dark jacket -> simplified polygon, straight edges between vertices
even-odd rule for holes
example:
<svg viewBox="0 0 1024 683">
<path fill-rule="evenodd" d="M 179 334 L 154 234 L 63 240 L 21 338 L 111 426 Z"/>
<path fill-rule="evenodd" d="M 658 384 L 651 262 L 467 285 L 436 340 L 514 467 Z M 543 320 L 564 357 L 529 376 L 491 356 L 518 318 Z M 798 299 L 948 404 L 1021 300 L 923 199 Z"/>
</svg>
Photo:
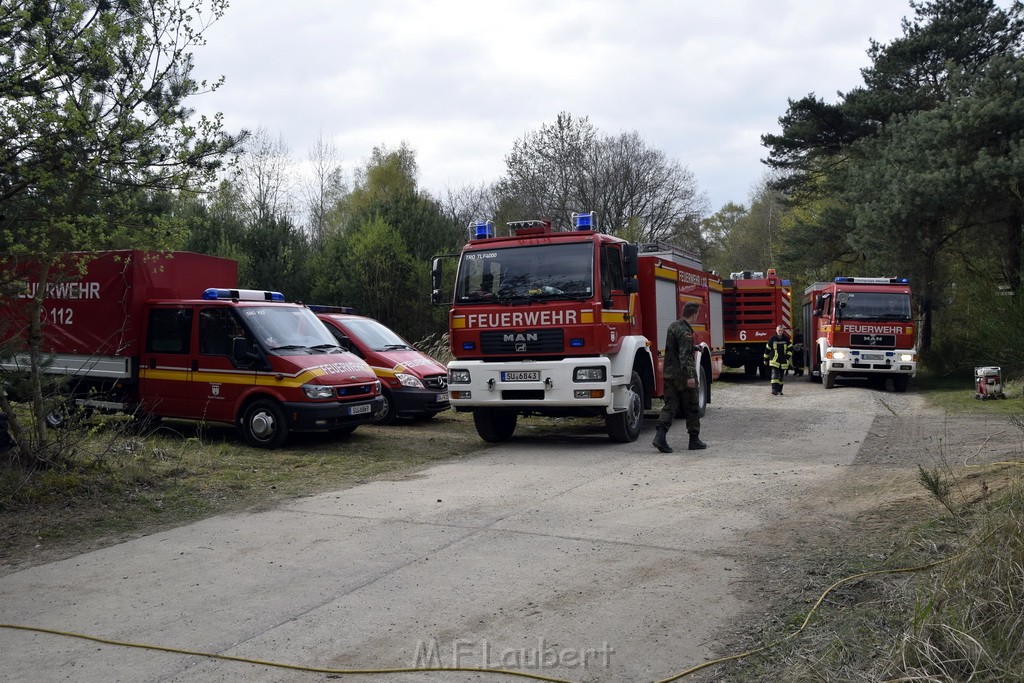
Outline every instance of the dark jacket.
<svg viewBox="0 0 1024 683">
<path fill-rule="evenodd" d="M 791 342 L 787 335 L 779 335 L 775 334 L 767 342 L 764 354 L 764 359 L 766 363 L 772 367 L 781 368 L 789 368 L 791 356 Z"/>
<path fill-rule="evenodd" d="M 670 324 L 667 332 L 663 374 L 664 379 L 676 380 L 684 382 L 689 379 L 697 379 L 696 363 L 694 353 L 695 348 L 692 327 L 684 319 L 679 319 Z"/>
</svg>

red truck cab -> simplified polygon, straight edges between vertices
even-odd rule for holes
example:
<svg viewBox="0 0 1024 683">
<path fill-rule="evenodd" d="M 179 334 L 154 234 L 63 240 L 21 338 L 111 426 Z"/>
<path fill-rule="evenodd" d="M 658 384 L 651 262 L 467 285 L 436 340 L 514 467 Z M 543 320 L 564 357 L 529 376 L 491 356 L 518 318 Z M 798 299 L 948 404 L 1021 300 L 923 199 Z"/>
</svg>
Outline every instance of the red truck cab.
<svg viewBox="0 0 1024 683">
<path fill-rule="evenodd" d="M 384 407 L 378 421 L 383 424 L 390 424 L 400 417 L 429 418 L 450 408 L 448 389 L 448 374 L 446 366 L 418 350 L 395 332 L 375 319 L 348 313 L 328 312 L 330 308 L 313 306 L 319 317 L 342 347 L 346 348 L 363 360 L 371 367 L 381 383 Z"/>
</svg>

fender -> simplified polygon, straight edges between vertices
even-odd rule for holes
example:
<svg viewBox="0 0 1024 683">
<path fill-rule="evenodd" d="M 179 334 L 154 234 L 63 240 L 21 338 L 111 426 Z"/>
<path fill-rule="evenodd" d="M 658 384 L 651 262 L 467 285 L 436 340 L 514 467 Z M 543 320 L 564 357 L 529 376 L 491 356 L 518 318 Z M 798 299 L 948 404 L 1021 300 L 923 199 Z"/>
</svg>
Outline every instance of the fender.
<svg viewBox="0 0 1024 683">
<path fill-rule="evenodd" d="M 653 371 L 654 363 L 649 342 L 645 337 L 637 335 L 622 337 L 618 353 L 609 357 L 612 377 L 610 379 L 612 386 L 625 385 L 629 383 L 632 373 L 635 368 L 634 360 L 639 353 Z"/>
</svg>

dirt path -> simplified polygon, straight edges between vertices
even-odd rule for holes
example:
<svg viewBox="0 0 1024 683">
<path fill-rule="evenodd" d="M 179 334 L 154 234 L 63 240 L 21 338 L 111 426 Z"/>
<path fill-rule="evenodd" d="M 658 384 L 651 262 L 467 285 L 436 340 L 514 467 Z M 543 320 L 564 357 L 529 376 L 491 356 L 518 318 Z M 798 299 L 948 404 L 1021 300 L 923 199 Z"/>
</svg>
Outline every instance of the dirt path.
<svg viewBox="0 0 1024 683">
<path fill-rule="evenodd" d="M 708 451 L 660 454 L 651 447 L 652 423 L 636 444 L 611 444 L 600 426 L 570 428 L 555 437 L 523 420 L 514 440 L 419 472 L 291 502 L 267 512 L 219 517 L 0 578 L 0 622 L 30 624 L 125 640 L 330 668 L 357 669 L 424 666 L 509 667 L 570 681 L 654 681 L 733 650 L 743 630 L 761 619 L 779 594 L 798 586 L 803 563 L 842 543 L 868 544 L 909 507 L 940 510 L 915 481 L 918 467 L 987 462 L 1020 451 L 1016 429 L 995 419 L 955 420 L 924 409 L 921 396 L 793 381 L 781 397 L 771 397 L 765 384 L 721 382 L 703 426 Z M 0 630 L 0 676 L 6 680 L 142 681 L 320 680 L 315 674 L 112 647 L 35 634 Z M 389 675 L 379 681 L 511 680 L 501 675 L 448 673 Z M 681 446 L 686 439 L 681 426 L 669 433 L 669 442 Z"/>
</svg>

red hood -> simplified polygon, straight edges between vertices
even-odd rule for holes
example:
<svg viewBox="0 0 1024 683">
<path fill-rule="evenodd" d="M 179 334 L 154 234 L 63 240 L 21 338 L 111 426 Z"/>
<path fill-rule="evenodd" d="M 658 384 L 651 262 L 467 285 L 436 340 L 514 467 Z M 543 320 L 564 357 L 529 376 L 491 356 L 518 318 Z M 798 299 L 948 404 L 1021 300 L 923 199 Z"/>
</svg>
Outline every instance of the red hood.
<svg viewBox="0 0 1024 683">
<path fill-rule="evenodd" d="M 333 354 L 270 356 L 271 362 L 275 370 L 280 370 L 287 374 L 303 375 L 304 384 L 316 378 L 314 383 L 336 385 L 373 382 L 377 379 L 371 367 L 357 356 L 351 353 L 331 353 Z M 281 367 L 283 365 L 293 365 L 291 370 Z"/>
<path fill-rule="evenodd" d="M 447 373 L 447 368 L 437 361 L 413 349 L 378 351 L 373 352 L 374 358 L 368 359 L 373 365 L 413 375 L 420 379 L 427 376 Z"/>
</svg>

